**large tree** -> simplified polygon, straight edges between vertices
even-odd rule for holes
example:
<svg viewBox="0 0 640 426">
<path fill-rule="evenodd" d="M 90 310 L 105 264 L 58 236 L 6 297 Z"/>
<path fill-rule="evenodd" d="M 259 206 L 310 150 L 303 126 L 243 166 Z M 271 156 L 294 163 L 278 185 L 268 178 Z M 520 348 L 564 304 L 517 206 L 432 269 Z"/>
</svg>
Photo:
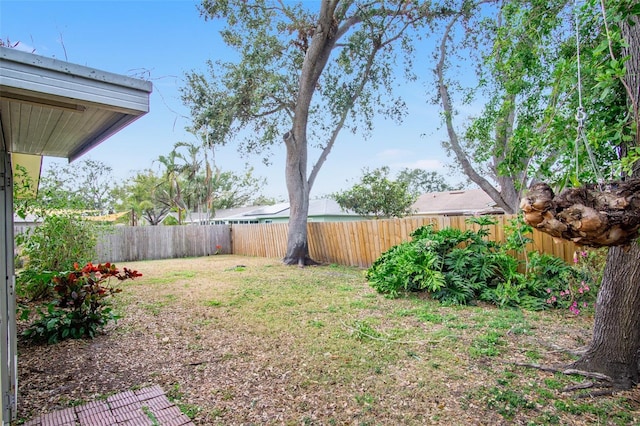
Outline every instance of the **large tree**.
<svg viewBox="0 0 640 426">
<path fill-rule="evenodd" d="M 476 2 L 470 2 L 450 19 L 444 30 L 436 53 L 435 80 L 438 100 L 441 106 L 448 138 L 444 146 L 451 151 L 464 174 L 482 189 L 502 208 L 509 213 L 516 213 L 520 199 L 520 192 L 527 184 L 527 164 L 535 149 L 530 142 L 524 145 L 517 142 L 518 127 L 522 129 L 530 128 L 530 115 L 541 114 L 544 104 L 541 100 L 540 89 L 532 81 L 536 79 L 544 79 L 549 72 L 543 65 L 548 58 L 535 48 L 543 42 L 543 33 L 535 33 L 528 28 L 541 20 L 536 16 L 542 7 L 547 7 L 551 16 L 559 12 L 556 5 L 540 5 L 536 7 L 523 3 L 482 0 Z M 484 110 L 470 123 L 465 126 L 456 126 L 457 111 L 465 99 L 476 99 L 479 93 L 485 100 Z M 466 78 L 454 70 L 463 63 L 465 72 L 475 69 L 478 86 L 463 83 Z"/>
<path fill-rule="evenodd" d="M 429 171 L 422 169 L 415 169 L 403 168 L 398 174 L 396 179 L 397 181 L 406 183 L 410 192 L 415 195 L 419 195 L 424 193 L 441 192 L 460 189 L 460 186 L 456 185 L 452 185 L 446 181 L 445 177 L 436 171 Z"/>
<path fill-rule="evenodd" d="M 556 196 L 551 186 L 544 183 L 536 183 L 522 201 L 526 221 L 541 230 L 557 237 L 569 239 L 588 246 L 610 246 L 603 278 L 597 300 L 593 339 L 585 351 L 571 367 L 605 381 L 607 385 L 619 388 L 629 388 L 640 383 L 640 248 L 638 241 L 640 225 L 640 169 L 638 150 L 640 145 L 638 99 L 640 95 L 640 32 L 638 32 L 640 8 L 636 1 L 612 0 L 588 3 L 580 13 L 578 40 L 574 61 L 579 71 L 592 72 L 598 84 L 583 89 L 581 80 L 577 85 L 579 134 L 571 151 L 583 145 L 588 154 L 586 161 L 593 163 L 598 182 L 586 186 L 585 175 L 574 174 L 583 185 L 566 189 Z M 609 164 L 608 157 L 603 160 L 601 146 L 610 147 L 617 146 L 609 151 L 618 154 L 625 172 L 613 183 L 603 181 L 603 176 L 598 166 Z M 582 133 L 580 121 L 586 116 L 585 112 L 591 112 L 588 116 L 595 131 Z M 575 87 L 568 87 L 560 82 L 556 87 L 569 91 L 575 91 Z M 598 136 L 603 139 L 591 139 L 586 136 Z"/>
<path fill-rule="evenodd" d="M 312 262 L 308 255 L 307 220 L 310 189 L 343 128 L 355 131 L 361 126 L 365 132 L 371 130 L 374 116 L 378 113 L 397 118 L 401 117 L 405 105 L 393 96 L 392 89 L 397 67 L 396 50 L 412 51 L 413 41 L 420 34 L 412 30 L 449 11 L 444 6 L 421 1 L 399 2 L 343 0 L 321 0 L 318 11 L 313 11 L 310 4 L 262 0 L 249 1 L 239 0 L 222 1 L 204 0 L 200 11 L 206 19 L 223 19 L 227 25 L 222 34 L 224 41 L 238 53 L 238 62 L 210 63 L 210 77 L 191 72 L 184 94 L 184 101 L 191 106 L 195 129 L 206 129 L 209 143 L 224 144 L 234 137 L 244 137 L 240 151 L 260 151 L 273 143 L 284 142 L 286 149 L 285 175 L 291 211 L 285 263 L 301 265 Z M 308 174 L 309 146 L 318 150 L 318 156 Z M 405 55 L 405 63 L 410 70 L 411 55 Z"/>
<path fill-rule="evenodd" d="M 616 137 L 607 124 L 624 116 L 623 106 L 603 90 L 584 92 L 584 105 L 589 111 L 588 139 L 600 141 L 592 146 L 575 146 L 577 121 L 578 90 L 573 12 L 574 2 L 541 0 L 518 2 L 481 0 L 472 2 L 451 18 L 444 31 L 436 53 L 435 80 L 448 137 L 446 145 L 453 153 L 462 171 L 507 212 L 516 213 L 522 193 L 533 181 L 542 179 L 563 184 L 582 182 L 609 175 L 615 160 L 614 141 Z M 462 122 L 456 122 L 462 106 L 470 102 L 484 105 L 480 112 Z M 590 59 L 597 44 L 597 33 L 584 31 L 584 60 Z M 584 87 L 599 85 L 593 67 L 584 67 L 581 81 Z M 588 28 L 592 29 L 595 22 L 588 22 Z M 468 73 L 475 68 L 476 74 Z"/>
<path fill-rule="evenodd" d="M 403 217 L 412 213 L 412 206 L 418 195 L 411 191 L 408 181 L 390 179 L 389 175 L 390 171 L 388 167 L 382 167 L 374 170 L 364 169 L 360 181 L 353 185 L 350 189 L 332 194 L 332 196 L 341 207 L 346 210 L 351 210 L 358 214 L 365 216 L 372 216 L 376 219 L 380 218 Z"/>
<path fill-rule="evenodd" d="M 112 168 L 99 160 L 85 159 L 80 161 L 61 166 L 53 164 L 46 168 L 40 180 L 37 203 L 48 210 L 62 209 L 89 210 L 102 214 L 113 212 L 115 201 L 112 192 L 116 185 L 112 173 Z"/>
<path fill-rule="evenodd" d="M 597 372 L 606 375 L 615 387 L 629 388 L 640 383 L 640 244 L 637 239 L 626 246 L 615 246 L 610 248 L 597 302 L 593 338 L 587 350 L 573 366 L 578 369 Z M 640 5 L 634 1 L 613 1 L 608 3 L 608 16 L 611 20 L 607 43 L 611 47 L 609 60 L 614 61 L 613 67 L 619 68 L 615 62 L 626 59 L 622 80 L 624 84 L 630 120 L 626 122 L 626 134 L 630 137 L 620 146 L 622 155 L 636 154 L 635 161 L 631 163 L 630 169 L 633 178 L 640 178 L 640 162 L 637 155 L 640 144 L 640 115 L 639 111 L 640 93 Z M 616 34 L 620 35 L 619 54 L 615 53 Z M 640 205 L 640 190 L 635 193 L 636 206 Z M 637 208 L 634 215 L 640 215 Z"/>
<path fill-rule="evenodd" d="M 173 203 L 169 195 L 169 190 L 166 181 L 163 177 L 156 174 L 151 170 L 145 170 L 138 173 L 123 184 L 117 191 L 119 200 L 118 211 L 130 211 L 130 223 L 133 227 L 139 224 L 139 218 L 144 218 L 149 225 L 160 225 L 172 209 Z"/>
<path fill-rule="evenodd" d="M 446 28 L 438 53 L 436 81 L 451 146 L 466 174 L 509 211 L 515 211 L 519 191 L 527 187 L 527 182 L 545 180 L 550 184 L 536 183 L 522 202 L 526 220 L 531 224 L 555 236 L 594 246 L 611 245 L 597 303 L 593 341 L 573 367 L 588 374 L 599 373 L 613 386 L 627 388 L 640 383 L 640 252 L 637 232 L 640 222 L 638 112 L 640 56 L 639 6 L 636 0 L 589 0 L 578 8 L 573 1 L 531 0 L 522 2 L 478 1 L 454 16 Z M 456 104 L 452 94 L 457 82 L 447 78 L 447 71 L 455 65 L 449 58 L 460 52 L 478 60 L 480 85 L 491 91 L 485 95 L 486 107 L 461 133 L 455 126 Z M 624 183 L 586 186 L 615 176 L 625 179 Z M 574 186 L 556 196 L 552 190 L 568 186 Z M 464 35 L 456 34 L 454 27 L 459 23 Z M 627 177 L 616 174 L 622 168 L 627 168 Z M 574 25 L 574 14 L 578 19 L 578 34 Z"/>
</svg>

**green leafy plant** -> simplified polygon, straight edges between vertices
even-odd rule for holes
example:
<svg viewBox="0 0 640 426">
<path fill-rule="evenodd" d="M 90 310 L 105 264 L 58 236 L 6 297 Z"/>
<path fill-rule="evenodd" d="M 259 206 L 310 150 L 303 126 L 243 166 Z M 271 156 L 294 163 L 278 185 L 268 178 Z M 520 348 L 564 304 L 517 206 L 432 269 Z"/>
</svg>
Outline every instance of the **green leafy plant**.
<svg viewBox="0 0 640 426">
<path fill-rule="evenodd" d="M 436 232 L 431 225 L 418 228 L 411 234 L 412 240 L 393 247 L 381 255 L 366 272 L 366 277 L 372 287 L 388 297 L 394 298 L 405 292 L 426 291 L 443 304 L 454 305 L 469 304 L 479 299 L 499 306 L 518 306 L 531 310 L 540 310 L 550 308 L 567 308 L 576 313 L 598 293 L 594 289 L 599 281 L 604 263 L 603 258 L 581 252 L 573 266 L 554 256 L 532 252 L 526 255 L 526 273 L 520 272 L 522 264 L 512 253 L 522 251 L 531 240 L 528 236 L 532 229 L 517 218 L 507 228 L 506 242 L 502 244 L 489 240 L 489 226 L 496 223 L 491 217 L 479 217 L 467 220 L 480 227 L 475 231 L 446 228 Z"/>
<path fill-rule="evenodd" d="M 83 264 L 89 262 L 96 257 L 97 238 L 103 227 L 92 222 L 84 220 L 78 216 L 69 214 L 47 215 L 41 224 L 16 237 L 16 242 L 25 261 L 23 270 L 18 273 L 16 281 L 18 294 L 33 300 L 45 298 L 51 295 L 51 278 L 55 271 L 64 271 L 73 270 L 75 261 Z"/>
<path fill-rule="evenodd" d="M 595 302 L 604 267 L 604 263 L 606 256 L 604 250 L 581 250 L 574 253 L 573 266 L 566 275 L 566 279 L 558 286 L 554 287 L 549 286 L 545 289 L 549 297 L 545 300 L 548 306 L 568 309 L 572 314 L 579 315 L 584 308 L 592 307 Z"/>
<path fill-rule="evenodd" d="M 18 273 L 16 291 L 18 296 L 32 300 L 39 300 L 50 296 L 53 286 L 53 282 L 52 280 L 55 273 L 50 271 L 40 271 L 33 269 L 26 269 Z"/>
<path fill-rule="evenodd" d="M 427 290 L 435 298 L 446 304 L 466 304 L 477 298 L 487 299 L 501 305 L 510 303 L 512 298 L 505 295 L 499 297 L 494 294 L 499 285 L 504 286 L 512 282 L 519 284 L 517 272 L 517 260 L 505 253 L 498 244 L 486 238 L 489 234 L 487 226 L 496 223 L 487 217 L 469 219 L 481 227 L 477 231 L 446 228 L 436 232 L 431 224 L 417 229 L 411 234 L 412 241 L 400 244 L 390 249 L 374 262 L 365 275 L 372 286 L 379 292 L 395 298 L 402 292 Z"/>
<path fill-rule="evenodd" d="M 34 322 L 24 331 L 23 335 L 35 341 L 45 341 L 49 343 L 54 343 L 67 338 L 75 338 L 92 337 L 110 321 L 115 321 L 119 318 L 111 309 L 106 298 L 122 290 L 111 285 L 111 277 L 121 281 L 141 276 L 138 272 L 124 268 L 122 273 L 112 264 L 108 263 L 96 265 L 88 263 L 82 268 L 76 263 L 73 271 L 56 274 L 52 277 L 55 299 L 46 305 L 46 311 L 38 309 L 39 319 Z"/>
<path fill-rule="evenodd" d="M 20 235 L 16 242 L 22 247 L 22 254 L 27 257 L 26 268 L 41 271 L 47 270 L 52 271 L 60 271 L 73 269 L 74 262 L 86 263 L 95 258 L 98 231 L 98 225 L 71 214 L 46 215 L 41 224 L 28 232 Z"/>
</svg>

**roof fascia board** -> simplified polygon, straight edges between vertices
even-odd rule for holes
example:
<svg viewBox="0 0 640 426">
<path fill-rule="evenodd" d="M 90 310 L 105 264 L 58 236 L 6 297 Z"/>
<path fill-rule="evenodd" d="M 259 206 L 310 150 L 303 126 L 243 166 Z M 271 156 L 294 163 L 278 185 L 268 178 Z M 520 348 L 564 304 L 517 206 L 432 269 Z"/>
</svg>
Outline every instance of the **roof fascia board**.
<svg viewBox="0 0 640 426">
<path fill-rule="evenodd" d="M 38 92 L 53 98 L 59 97 L 105 105 L 130 112 L 136 111 L 140 114 L 148 112 L 148 96 L 152 89 L 151 82 L 111 73 L 75 64 L 65 62 L 4 47 L 0 47 L 0 93 L 14 91 L 18 93 Z"/>
<path fill-rule="evenodd" d="M 124 115 L 117 121 L 103 132 L 95 137 L 89 140 L 84 144 L 80 146 L 74 151 L 69 154 L 68 158 L 70 163 L 86 153 L 105 140 L 133 122 L 138 119 L 140 115 L 136 116 L 130 115 Z"/>
</svg>

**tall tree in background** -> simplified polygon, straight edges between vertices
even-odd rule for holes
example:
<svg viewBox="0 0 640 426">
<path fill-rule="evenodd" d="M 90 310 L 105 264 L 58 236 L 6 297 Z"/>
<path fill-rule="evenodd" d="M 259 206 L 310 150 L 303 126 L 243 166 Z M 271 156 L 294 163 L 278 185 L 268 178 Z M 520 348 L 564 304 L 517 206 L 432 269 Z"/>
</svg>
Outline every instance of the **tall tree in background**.
<svg viewBox="0 0 640 426">
<path fill-rule="evenodd" d="M 182 218 L 182 212 L 186 210 L 186 207 L 183 196 L 183 192 L 184 178 L 183 173 L 189 174 L 189 164 L 185 164 L 185 156 L 175 148 L 166 155 L 162 155 L 158 157 L 157 162 L 160 166 L 163 179 L 165 184 L 163 189 L 166 190 L 166 194 L 163 194 L 163 198 L 169 200 L 170 206 L 176 209 L 178 217 L 178 223 L 181 224 Z"/>
<path fill-rule="evenodd" d="M 410 190 L 408 181 L 394 180 L 389 178 L 390 171 L 388 167 L 382 167 L 374 170 L 365 169 L 360 181 L 347 190 L 332 195 L 341 208 L 352 211 L 363 216 L 374 216 L 375 219 L 407 216 L 412 213 L 411 208 L 418 195 Z"/>
<path fill-rule="evenodd" d="M 321 0 L 318 12 L 309 11 L 309 4 L 261 0 L 250 1 L 238 0 L 222 1 L 204 0 L 200 11 L 206 19 L 224 19 L 228 26 L 222 32 L 223 40 L 240 55 L 237 63 L 210 63 L 210 77 L 193 72 L 189 75 L 183 98 L 192 110 L 194 129 L 207 128 L 210 143 L 224 144 L 234 137 L 243 137 L 240 152 L 259 152 L 282 140 L 286 147 L 285 175 L 291 211 L 289 223 L 287 251 L 283 260 L 287 264 L 303 265 L 312 262 L 308 255 L 307 220 L 310 190 L 343 127 L 356 132 L 361 125 L 365 132 L 371 130 L 374 116 L 380 114 L 399 119 L 404 112 L 404 104 L 393 96 L 392 89 L 396 71 L 395 47 L 411 54 L 413 38 L 419 37 L 414 27 L 428 24 L 436 15 L 449 13 L 446 8 L 426 2 L 400 2 L 341 0 Z M 318 149 L 319 155 L 308 174 L 309 146 Z M 411 70 L 411 55 L 404 58 L 407 69 Z"/>
<path fill-rule="evenodd" d="M 169 195 L 169 190 L 165 179 L 161 176 L 157 175 L 151 170 L 145 170 L 138 173 L 123 184 L 118 190 L 118 197 L 120 201 L 118 208 L 119 211 L 127 211 L 131 212 L 130 223 L 132 226 L 139 225 L 139 218 L 144 218 L 148 224 L 155 226 L 161 224 L 173 207 L 173 203 Z"/>
<path fill-rule="evenodd" d="M 459 188 L 448 183 L 442 175 L 435 171 L 427 171 L 423 169 L 413 169 L 405 168 L 399 172 L 396 180 L 399 182 L 406 182 L 410 192 L 415 195 L 419 195 L 424 193 L 441 192 L 454 190 Z"/>
<path fill-rule="evenodd" d="M 112 191 L 115 186 L 111 167 L 98 160 L 86 159 L 68 164 L 62 167 L 56 166 L 47 169 L 40 180 L 37 204 L 48 210 L 63 209 L 86 210 L 95 211 L 98 215 L 113 212 L 115 200 Z"/>
<path fill-rule="evenodd" d="M 253 175 L 253 168 L 247 167 L 243 172 L 223 171 L 213 162 L 209 160 L 208 149 L 213 149 L 205 144 L 178 142 L 167 156 L 161 156 L 159 160 L 166 185 L 170 190 L 168 195 L 173 207 L 179 211 L 183 210 L 194 220 L 193 213 L 197 213 L 198 220 L 204 223 L 215 216 L 215 210 L 245 206 L 260 195 L 260 192 L 266 181 Z"/>
</svg>

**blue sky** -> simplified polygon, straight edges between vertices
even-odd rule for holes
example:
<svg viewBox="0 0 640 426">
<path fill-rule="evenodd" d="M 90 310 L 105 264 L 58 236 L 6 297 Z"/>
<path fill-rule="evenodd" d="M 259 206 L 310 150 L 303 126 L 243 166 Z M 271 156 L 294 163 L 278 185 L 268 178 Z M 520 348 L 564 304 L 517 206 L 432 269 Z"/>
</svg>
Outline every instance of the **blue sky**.
<svg viewBox="0 0 640 426">
<path fill-rule="evenodd" d="M 228 52 L 218 36 L 219 24 L 201 18 L 197 10 L 197 2 L 189 0 L 109 1 L 22 1 L 2 0 L 0 4 L 0 37 L 37 54 L 120 74 L 148 79 L 154 84 L 149 113 L 106 141 L 83 157 L 101 161 L 112 167 L 117 180 L 122 181 L 139 170 L 154 167 L 154 160 L 170 151 L 175 143 L 180 141 L 197 142 L 194 136 L 183 130 L 189 123 L 187 108 L 181 103 L 179 88 L 183 86 L 183 73 L 192 70 L 205 70 L 205 61 L 224 57 Z M 441 127 L 437 108 L 427 104 L 428 95 L 423 85 L 403 87 L 410 113 L 401 126 L 379 117 L 369 139 L 343 132 L 316 180 L 311 196 L 317 197 L 348 188 L 359 178 L 364 167 L 374 168 L 387 165 L 394 171 L 406 167 L 438 171 L 444 174 L 448 173 L 445 165 L 450 163 L 439 143 L 446 136 Z M 267 178 L 268 184 L 263 193 L 268 196 L 287 200 L 284 176 L 284 148 L 275 149 L 270 167 L 264 166 L 259 157 L 240 157 L 232 143 L 216 150 L 216 164 L 223 170 L 242 171 L 247 163 L 255 167 L 255 175 Z M 460 178 L 449 177 L 450 182 L 459 182 Z M 46 166 L 62 162 L 47 161 Z M 425 68 L 421 73 L 426 74 L 431 72 Z M 315 157 L 310 159 L 310 171 Z"/>
</svg>

